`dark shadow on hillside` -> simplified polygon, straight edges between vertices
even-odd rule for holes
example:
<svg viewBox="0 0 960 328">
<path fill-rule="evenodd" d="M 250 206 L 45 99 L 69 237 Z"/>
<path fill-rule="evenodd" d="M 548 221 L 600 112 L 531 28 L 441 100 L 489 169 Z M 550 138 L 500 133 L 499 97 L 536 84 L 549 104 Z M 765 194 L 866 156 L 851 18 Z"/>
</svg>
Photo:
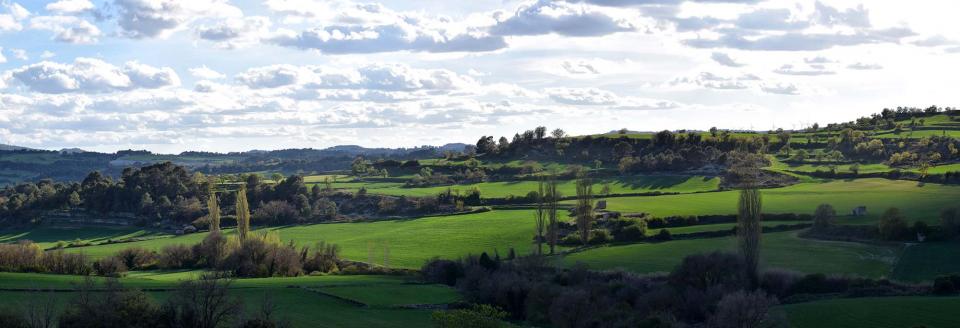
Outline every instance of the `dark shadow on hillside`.
<svg viewBox="0 0 960 328">
<path fill-rule="evenodd" d="M 668 175 L 661 176 L 657 175 L 642 175 L 640 176 L 631 176 L 612 179 L 603 179 L 598 181 L 598 183 L 611 183 L 611 184 L 619 182 L 623 184 L 623 186 L 633 189 L 646 189 L 650 190 L 665 189 L 673 187 L 695 179 L 701 179 L 705 182 L 710 180 L 710 177 L 690 176 Z"/>
<path fill-rule="evenodd" d="M 107 228 L 96 229 L 90 228 L 84 228 L 72 229 L 66 228 L 62 229 L 46 228 L 42 228 L 20 233 L 11 233 L 0 236 L 0 242 L 14 242 L 20 240 L 29 240 L 39 243 L 53 243 L 59 241 L 70 242 L 79 239 L 94 243 L 101 242 L 129 235 L 137 230 L 115 230 Z M 159 234 L 154 232 L 147 232 L 134 237 L 147 237 Z"/>
</svg>

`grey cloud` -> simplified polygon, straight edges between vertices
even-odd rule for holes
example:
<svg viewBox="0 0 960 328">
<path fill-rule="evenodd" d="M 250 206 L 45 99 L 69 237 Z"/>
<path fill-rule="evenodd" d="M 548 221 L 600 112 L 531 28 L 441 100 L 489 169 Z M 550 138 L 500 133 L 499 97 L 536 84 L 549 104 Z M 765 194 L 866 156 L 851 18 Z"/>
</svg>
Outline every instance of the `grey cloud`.
<svg viewBox="0 0 960 328">
<path fill-rule="evenodd" d="M 851 64 L 847 66 L 848 69 L 859 70 L 878 70 L 883 69 L 883 66 L 882 66 L 878 64 L 871 64 L 861 63 L 857 63 Z"/>
<path fill-rule="evenodd" d="M 761 90 L 767 93 L 785 95 L 800 95 L 800 90 L 796 85 L 790 84 L 773 84 L 771 85 L 762 85 Z"/>
<path fill-rule="evenodd" d="M 868 11 L 864 8 L 862 4 L 855 8 L 842 11 L 824 4 L 818 0 L 815 4 L 815 19 L 821 24 L 829 26 L 840 25 L 865 28 L 871 27 Z"/>
<path fill-rule="evenodd" d="M 904 28 L 893 28 L 884 30 L 863 31 L 849 34 L 799 33 L 794 32 L 778 35 L 769 35 L 754 39 L 749 39 L 736 31 L 726 31 L 719 39 L 693 39 L 682 41 L 686 45 L 697 48 L 729 48 L 745 50 L 772 51 L 814 51 L 828 49 L 839 46 L 850 46 L 868 44 L 898 42 L 903 38 L 915 35 L 914 31 Z"/>
<path fill-rule="evenodd" d="M 799 68 L 792 65 L 788 64 L 782 66 L 774 71 L 775 73 L 785 75 L 813 76 L 828 75 L 832 75 L 836 73 L 826 69 L 825 66 L 816 64 L 812 65 L 808 68 Z"/>
<path fill-rule="evenodd" d="M 616 19 L 604 13 L 570 5 L 561 2 L 546 0 L 541 0 L 534 4 L 519 8 L 513 15 L 501 21 L 490 29 L 491 34 L 504 36 L 515 35 L 538 35 L 554 33 L 567 36 L 598 36 L 637 29 L 628 22 Z"/>
<path fill-rule="evenodd" d="M 776 8 L 774 9 L 760 9 L 740 15 L 734 23 L 740 28 L 759 30 L 797 30 L 806 28 L 811 25 L 805 21 L 791 21 L 791 10 L 784 8 Z"/>
<path fill-rule="evenodd" d="M 333 54 L 372 53 L 402 51 L 423 52 L 478 52 L 498 50 L 507 47 L 506 42 L 502 37 L 496 36 L 463 34 L 450 37 L 442 37 L 435 35 L 429 35 L 424 32 L 398 25 L 382 25 L 380 26 L 333 26 L 322 28 L 309 29 L 293 35 L 278 35 L 268 39 L 268 42 L 278 45 L 303 49 L 315 49 L 325 53 Z"/>
<path fill-rule="evenodd" d="M 719 52 L 712 52 L 711 59 L 720 64 L 724 66 L 733 67 L 741 67 L 745 65 L 737 62 L 733 59 L 727 54 Z"/>
<path fill-rule="evenodd" d="M 94 93 L 129 90 L 144 88 L 149 89 L 180 85 L 179 77 L 171 68 L 158 68 L 133 62 L 129 62 L 122 68 L 110 64 L 97 59 L 87 58 L 77 58 L 72 64 L 63 64 L 45 61 L 8 71 L 15 80 L 35 91 L 43 93 Z"/>
</svg>

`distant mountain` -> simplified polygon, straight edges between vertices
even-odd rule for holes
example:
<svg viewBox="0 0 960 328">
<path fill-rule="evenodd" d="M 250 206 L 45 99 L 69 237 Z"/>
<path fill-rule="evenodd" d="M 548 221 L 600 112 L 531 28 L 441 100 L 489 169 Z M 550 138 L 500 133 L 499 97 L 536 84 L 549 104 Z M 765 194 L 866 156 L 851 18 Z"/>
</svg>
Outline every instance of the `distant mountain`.
<svg viewBox="0 0 960 328">
<path fill-rule="evenodd" d="M 1 144 L 0 145 L 0 151 L 6 151 L 25 150 L 30 150 L 31 148 L 24 147 L 11 145 Z"/>
<path fill-rule="evenodd" d="M 72 154 L 85 153 L 88 151 L 78 148 L 64 148 L 60 150 L 61 155 L 62 154 Z"/>
</svg>

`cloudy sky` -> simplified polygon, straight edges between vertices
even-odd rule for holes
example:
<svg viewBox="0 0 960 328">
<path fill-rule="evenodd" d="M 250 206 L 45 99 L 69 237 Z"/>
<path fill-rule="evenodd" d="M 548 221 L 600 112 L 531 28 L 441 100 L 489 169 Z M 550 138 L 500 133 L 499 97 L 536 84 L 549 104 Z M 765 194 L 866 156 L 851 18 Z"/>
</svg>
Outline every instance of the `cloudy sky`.
<svg viewBox="0 0 960 328">
<path fill-rule="evenodd" d="M 960 78 L 960 5 L 953 1 L 573 0 L 557 1 L 339 0 L 0 0 L 0 143 L 52 149 L 75 147 L 106 152 L 129 148 L 168 152 L 188 150 L 230 151 L 356 144 L 371 147 L 393 147 L 475 141 L 480 135 L 507 135 L 541 125 L 583 135 L 625 128 L 643 131 L 690 128 L 768 129 L 847 120 L 894 106 L 958 105 Z"/>
</svg>

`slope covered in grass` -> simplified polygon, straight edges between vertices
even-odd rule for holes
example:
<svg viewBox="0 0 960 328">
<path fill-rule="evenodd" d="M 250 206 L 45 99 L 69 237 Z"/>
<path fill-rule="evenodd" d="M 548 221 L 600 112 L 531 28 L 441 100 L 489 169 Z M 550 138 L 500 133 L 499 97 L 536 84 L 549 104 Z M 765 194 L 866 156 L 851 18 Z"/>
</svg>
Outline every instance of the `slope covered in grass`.
<svg viewBox="0 0 960 328">
<path fill-rule="evenodd" d="M 941 328 L 956 327 L 960 326 L 960 317 L 957 316 L 956 309 L 960 308 L 960 297 L 889 297 L 887 298 L 872 298 L 838 299 L 786 305 L 782 307 L 785 312 L 791 326 L 798 328 L 845 327 L 897 328 L 912 327 Z"/>
<path fill-rule="evenodd" d="M 796 236 L 797 231 L 762 234 L 761 265 L 767 268 L 782 268 L 809 273 L 837 273 L 856 274 L 871 277 L 887 276 L 900 252 L 900 248 L 855 243 L 822 241 L 803 239 Z M 735 251 L 736 241 L 733 237 L 671 241 L 659 243 L 645 243 L 619 246 L 601 247 L 571 254 L 562 259 L 564 264 L 571 265 L 577 262 L 583 262 L 593 269 L 612 269 L 619 268 L 640 273 L 655 272 L 668 272 L 675 268 L 686 255 L 716 251 Z"/>
<path fill-rule="evenodd" d="M 941 209 L 955 205 L 960 196 L 960 185 L 920 184 L 914 181 L 872 179 L 840 180 L 821 183 L 803 183 L 787 187 L 762 190 L 763 213 L 811 213 L 820 203 L 832 204 L 840 216 L 845 215 L 858 206 L 867 206 L 869 215 L 858 218 L 842 217 L 837 220 L 841 223 L 866 223 L 873 224 L 882 212 L 889 207 L 899 207 L 910 220 L 921 220 L 935 225 Z M 737 191 L 719 192 L 649 197 L 613 197 L 608 199 L 608 208 L 628 212 L 645 212 L 657 216 L 721 214 L 736 214 Z"/>
</svg>

